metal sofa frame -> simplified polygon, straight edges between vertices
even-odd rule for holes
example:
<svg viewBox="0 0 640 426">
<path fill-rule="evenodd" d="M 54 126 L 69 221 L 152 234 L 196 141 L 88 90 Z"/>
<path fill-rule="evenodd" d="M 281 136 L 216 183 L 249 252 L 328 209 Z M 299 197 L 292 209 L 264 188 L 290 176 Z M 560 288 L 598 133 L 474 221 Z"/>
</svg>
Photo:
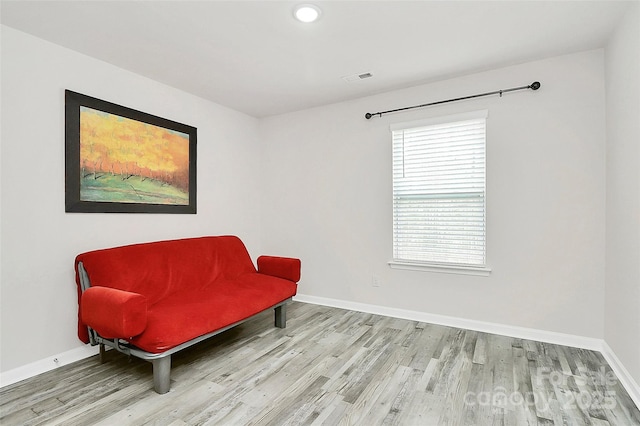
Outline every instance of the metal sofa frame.
<svg viewBox="0 0 640 426">
<path fill-rule="evenodd" d="M 170 389 L 170 381 L 171 357 L 174 353 L 210 338 L 253 318 L 258 315 L 270 309 L 274 309 L 275 313 L 275 319 L 274 323 L 275 327 L 282 328 L 286 328 L 286 304 L 293 299 L 289 298 L 260 312 L 250 317 L 209 333 L 190 340 L 161 353 L 151 353 L 137 348 L 123 339 L 107 339 L 102 337 L 94 330 L 90 327 L 88 329 L 90 344 L 93 346 L 99 345 L 100 362 L 105 363 L 105 357 L 106 345 L 124 354 L 142 359 L 152 363 L 154 391 L 160 394 L 166 394 Z M 91 286 L 88 275 L 82 263 L 78 262 L 78 270 L 82 293 Z"/>
</svg>

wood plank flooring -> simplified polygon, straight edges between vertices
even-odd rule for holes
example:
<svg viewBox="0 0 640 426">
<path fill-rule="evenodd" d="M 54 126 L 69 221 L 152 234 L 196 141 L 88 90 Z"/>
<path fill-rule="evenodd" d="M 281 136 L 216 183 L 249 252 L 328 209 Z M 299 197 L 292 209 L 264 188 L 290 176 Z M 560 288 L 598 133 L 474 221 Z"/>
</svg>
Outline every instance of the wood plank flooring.
<svg viewBox="0 0 640 426">
<path fill-rule="evenodd" d="M 273 328 L 273 314 L 268 312 L 173 357 L 171 392 L 157 395 L 152 388 L 151 364 L 113 352 L 107 354 L 108 361 L 103 365 L 93 357 L 4 388 L 0 392 L 0 425 L 414 425 L 419 426 L 444 425 L 640 425 L 640 413 L 603 358 L 598 352 L 308 304 L 293 302 L 288 307 L 287 329 Z"/>
</svg>

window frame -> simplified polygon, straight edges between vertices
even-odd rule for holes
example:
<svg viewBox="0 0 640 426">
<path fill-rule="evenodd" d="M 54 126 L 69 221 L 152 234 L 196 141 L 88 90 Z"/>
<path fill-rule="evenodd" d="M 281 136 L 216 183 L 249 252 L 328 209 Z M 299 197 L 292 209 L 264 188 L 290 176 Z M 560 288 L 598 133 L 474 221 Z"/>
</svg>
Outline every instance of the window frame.
<svg viewBox="0 0 640 426">
<path fill-rule="evenodd" d="M 487 144 L 488 110 L 478 110 L 469 112 L 406 122 L 394 123 L 390 125 L 391 138 L 392 144 L 392 162 L 393 160 L 393 132 L 411 129 L 472 120 L 485 119 L 484 128 L 485 132 L 484 145 L 484 154 L 485 158 L 484 167 L 484 186 L 483 190 L 484 212 L 484 264 L 480 265 L 461 263 L 455 263 L 401 259 L 392 258 L 388 263 L 391 268 L 405 270 L 422 271 L 482 276 L 489 276 L 492 270 L 488 267 L 487 224 Z M 395 207 L 395 202 L 392 202 L 393 215 L 394 217 L 392 224 L 392 251 L 395 258 L 395 251 L 396 225 L 395 218 L 396 214 Z M 392 187 L 395 187 L 395 177 L 392 175 Z M 391 197 L 396 197 L 394 192 Z"/>
</svg>

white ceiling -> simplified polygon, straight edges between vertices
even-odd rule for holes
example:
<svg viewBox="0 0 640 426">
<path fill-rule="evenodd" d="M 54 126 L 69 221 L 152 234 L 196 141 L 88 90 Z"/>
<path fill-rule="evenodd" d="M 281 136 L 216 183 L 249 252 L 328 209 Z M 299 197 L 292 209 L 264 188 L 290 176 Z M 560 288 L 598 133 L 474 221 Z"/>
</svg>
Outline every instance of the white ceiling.
<svg viewBox="0 0 640 426">
<path fill-rule="evenodd" d="M 557 55 L 602 47 L 629 5 L 620 1 L 312 1 L 322 9 L 321 19 L 313 24 L 299 23 L 292 18 L 293 5 L 311 1 L 10 1 L 2 0 L 0 15 L 3 24 L 61 45 L 256 117 L 274 115 L 494 68 Z M 373 78 L 347 84 L 341 77 L 371 71 Z"/>
</svg>

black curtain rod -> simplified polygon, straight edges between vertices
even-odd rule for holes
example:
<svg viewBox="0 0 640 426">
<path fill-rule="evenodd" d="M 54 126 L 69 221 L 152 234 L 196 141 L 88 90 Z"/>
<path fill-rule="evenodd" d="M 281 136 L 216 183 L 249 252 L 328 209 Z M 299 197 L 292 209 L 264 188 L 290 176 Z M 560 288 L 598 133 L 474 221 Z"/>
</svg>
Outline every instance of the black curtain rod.
<svg viewBox="0 0 640 426">
<path fill-rule="evenodd" d="M 364 118 L 369 119 L 376 115 L 380 117 L 384 114 L 401 111 L 435 105 L 451 102 L 486 96 L 498 94 L 501 96 L 505 93 L 521 90 L 530 89 L 535 91 L 539 89 L 541 85 L 537 80 L 529 85 L 513 88 L 500 90 L 479 94 L 457 98 L 445 100 L 434 102 L 413 106 L 378 112 L 374 113 L 366 113 Z"/>
</svg>

